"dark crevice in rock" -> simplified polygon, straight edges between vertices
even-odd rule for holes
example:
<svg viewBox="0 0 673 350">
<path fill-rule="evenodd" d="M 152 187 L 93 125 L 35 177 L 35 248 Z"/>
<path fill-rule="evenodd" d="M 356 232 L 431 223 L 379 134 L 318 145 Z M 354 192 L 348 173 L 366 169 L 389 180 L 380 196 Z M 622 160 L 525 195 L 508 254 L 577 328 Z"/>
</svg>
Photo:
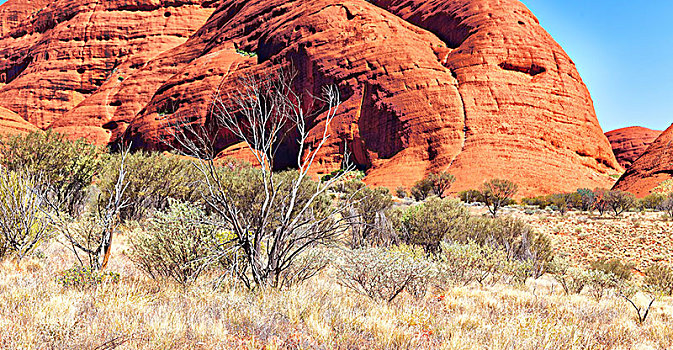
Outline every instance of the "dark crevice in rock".
<svg viewBox="0 0 673 350">
<path fill-rule="evenodd" d="M 31 56 L 27 57 L 19 63 L 14 65 L 3 71 L 0 71 L 0 83 L 8 84 L 14 80 L 23 73 L 32 62 L 33 60 Z"/>
<path fill-rule="evenodd" d="M 529 66 L 521 66 L 505 62 L 498 65 L 501 69 L 519 72 L 527 74 L 531 76 L 535 76 L 546 72 L 546 68 L 533 63 Z"/>
</svg>

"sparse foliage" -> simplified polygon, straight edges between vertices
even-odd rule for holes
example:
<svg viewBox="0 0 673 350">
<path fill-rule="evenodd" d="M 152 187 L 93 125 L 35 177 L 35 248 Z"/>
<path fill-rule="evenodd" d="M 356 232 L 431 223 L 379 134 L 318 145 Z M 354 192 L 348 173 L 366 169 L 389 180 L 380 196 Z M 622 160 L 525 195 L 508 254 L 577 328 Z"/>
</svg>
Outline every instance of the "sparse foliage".
<svg viewBox="0 0 673 350">
<path fill-rule="evenodd" d="M 51 233 L 51 228 L 43 212 L 45 204 L 40 193 L 41 189 L 37 186 L 37 181 L 24 173 L 10 171 L 0 167 L 0 258 L 6 250 L 17 258 L 17 264 Z"/>
<path fill-rule="evenodd" d="M 509 202 L 518 190 L 518 186 L 510 180 L 497 179 L 493 179 L 483 183 L 480 191 L 482 198 L 493 218 L 497 215 L 497 211 Z"/>
<path fill-rule="evenodd" d="M 413 198 L 417 201 L 423 201 L 432 193 L 433 189 L 433 183 L 427 177 L 416 182 L 411 189 L 411 194 Z"/>
<path fill-rule="evenodd" d="M 325 181 L 315 182 L 310 179 L 309 172 L 322 147 L 330 138 L 331 123 L 340 104 L 339 90 L 334 86 L 324 87 L 322 97 L 304 96 L 292 90 L 295 72 L 279 71 L 268 77 L 247 76 L 242 78 L 237 91 L 231 94 L 216 93 L 210 126 L 201 126 L 188 122 L 170 127 L 174 131 L 173 144 L 177 150 L 196 158 L 194 164 L 203 176 L 203 200 L 216 219 L 212 222 L 220 229 L 232 231 L 232 238 L 211 256 L 211 260 L 219 261 L 233 255 L 241 258 L 232 263 L 236 274 L 248 288 L 268 286 L 280 288 L 286 275 L 300 254 L 318 245 L 331 242 L 348 228 L 345 218 L 346 206 L 334 206 L 326 192 L 354 169 L 345 154 L 342 169 Z M 256 169 L 244 172 L 218 168 L 214 161 L 216 137 L 223 128 L 245 144 L 254 158 Z M 296 171 L 274 174 L 277 153 L 284 141 L 296 145 Z M 319 114 L 321 119 L 321 132 L 309 140 L 311 124 Z"/>
<path fill-rule="evenodd" d="M 347 217 L 351 228 L 351 247 L 356 248 L 374 245 L 385 245 L 395 241 L 387 214 L 393 204 L 391 196 L 387 188 L 373 188 L 364 187 L 349 195 L 348 199 L 350 207 Z"/>
<path fill-rule="evenodd" d="M 132 248 L 131 253 L 132 260 L 145 272 L 153 278 L 158 279 L 163 278 L 170 279 L 183 286 L 187 285 L 195 281 L 201 273 L 206 272 L 211 265 L 207 265 L 204 261 L 219 242 L 227 240 L 226 232 L 217 232 L 213 226 L 204 223 L 206 217 L 205 212 L 193 205 L 172 200 L 166 212 L 156 212 L 154 217 L 148 220 L 142 229 L 138 229 L 131 239 Z"/>
<path fill-rule="evenodd" d="M 430 266 L 427 261 L 421 258 L 422 254 L 409 249 L 364 248 L 346 252 L 344 259 L 336 264 L 339 272 L 338 281 L 341 285 L 376 300 L 391 302 L 402 292 L 406 290 L 420 296 L 425 292 L 430 274 Z"/>
<path fill-rule="evenodd" d="M 451 186 L 455 181 L 455 177 L 444 170 L 440 172 L 433 172 L 428 175 L 428 179 L 432 185 L 432 192 L 436 195 L 441 198 L 445 198 L 445 192 L 448 191 Z"/>
<path fill-rule="evenodd" d="M 673 295 L 673 269 L 662 263 L 657 263 L 652 265 L 646 270 L 644 283 L 647 288 L 654 292 L 664 295 Z"/>
<path fill-rule="evenodd" d="M 427 253 L 437 253 L 441 241 L 451 234 L 452 231 L 459 227 L 461 221 L 466 219 L 467 212 L 461 205 L 459 201 L 448 199 L 441 199 L 434 197 L 423 203 L 410 207 L 405 210 L 399 210 L 395 213 L 394 220 L 394 225 L 399 232 L 402 238 L 409 244 L 423 247 Z"/>
<path fill-rule="evenodd" d="M 607 203 L 608 207 L 614 212 L 615 216 L 618 216 L 625 211 L 633 208 L 636 202 L 636 198 L 633 194 L 619 190 L 612 190 L 606 192 L 604 199 Z"/>
<path fill-rule="evenodd" d="M 2 145 L 0 149 L 0 163 L 9 170 L 23 173 L 34 178 L 39 178 L 43 192 L 49 192 L 49 196 L 53 197 L 52 202 L 58 204 L 58 210 L 66 212 L 71 215 L 76 216 L 81 212 L 86 196 L 86 189 L 92 182 L 94 177 L 107 159 L 104 150 L 89 143 L 83 139 L 71 141 L 64 136 L 50 131 L 40 131 L 22 135 L 17 135 L 2 139 Z"/>
</svg>

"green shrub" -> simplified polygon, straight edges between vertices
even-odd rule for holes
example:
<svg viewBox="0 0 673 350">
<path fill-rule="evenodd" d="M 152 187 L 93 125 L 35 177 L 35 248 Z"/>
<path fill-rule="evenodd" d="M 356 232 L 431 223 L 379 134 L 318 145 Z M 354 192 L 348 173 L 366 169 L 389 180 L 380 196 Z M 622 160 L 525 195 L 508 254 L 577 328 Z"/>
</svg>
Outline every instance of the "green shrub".
<svg viewBox="0 0 673 350">
<path fill-rule="evenodd" d="M 0 168 L 0 258 L 9 253 L 15 256 L 18 263 L 52 233 L 52 228 L 43 211 L 46 210 L 40 190 L 33 179 L 27 175 Z"/>
<path fill-rule="evenodd" d="M 437 255 L 439 281 L 443 283 L 457 283 L 466 285 L 472 282 L 477 282 L 483 286 L 487 281 L 496 282 L 498 277 L 502 274 L 507 272 L 508 262 L 506 254 L 502 251 L 491 246 L 469 242 L 465 244 L 453 243 L 442 243 L 441 253 Z"/>
<path fill-rule="evenodd" d="M 351 231 L 351 247 L 356 248 L 374 245 L 384 245 L 395 241 L 388 223 L 387 217 L 387 213 L 393 205 L 392 197 L 388 189 L 383 187 L 375 188 L 365 187 L 349 196 L 350 211 L 350 215 L 347 219 L 350 225 Z"/>
<path fill-rule="evenodd" d="M 218 233 L 213 226 L 204 223 L 206 215 L 202 210 L 192 204 L 183 203 L 171 200 L 168 209 L 165 213 L 160 211 L 156 212 L 154 217 L 148 220 L 142 229 L 138 229 L 131 239 L 132 248 L 131 253 L 131 258 L 138 266 L 142 270 L 155 279 L 167 278 L 185 286 L 195 281 L 200 274 L 208 270 L 210 266 L 206 260 L 210 255 L 211 251 L 220 241 L 224 241 L 227 237 L 222 237 L 222 233 Z"/>
<path fill-rule="evenodd" d="M 467 217 L 467 213 L 458 200 L 444 199 L 440 199 L 436 197 L 432 197 L 424 203 L 412 206 L 406 209 L 397 211 L 392 217 L 393 225 L 400 234 L 403 240 L 412 245 L 417 245 L 423 247 L 427 253 L 437 253 L 441 241 L 451 234 Z"/>
<path fill-rule="evenodd" d="M 125 220 L 133 219 L 139 220 L 148 216 L 154 211 L 167 209 L 170 199 L 174 199 L 197 204 L 201 202 L 200 188 L 201 180 L 200 173 L 190 161 L 182 159 L 176 156 L 169 156 L 159 153 L 152 153 L 138 152 L 127 157 L 126 162 L 127 173 L 126 178 L 128 186 L 124 194 L 129 205 L 121 210 L 121 218 Z M 98 184 L 102 194 L 100 201 L 106 204 L 111 189 L 113 188 L 117 181 L 120 157 L 115 154 L 106 166 Z"/>
<path fill-rule="evenodd" d="M 646 271 L 646 276 L 644 282 L 648 289 L 666 295 L 673 295 L 673 269 L 661 263 L 657 263 L 650 266 Z"/>
<path fill-rule="evenodd" d="M 405 188 L 401 186 L 400 186 L 395 189 L 395 195 L 399 198 L 403 199 L 408 197 L 409 194 Z"/>
<path fill-rule="evenodd" d="M 576 204 L 575 208 L 579 209 L 583 211 L 589 211 L 593 210 L 596 199 L 594 191 L 589 189 L 584 188 L 576 190 L 579 200 Z"/>
<path fill-rule="evenodd" d="M 621 281 L 615 274 L 601 270 L 591 269 L 586 272 L 586 285 L 590 287 L 590 294 L 597 302 L 603 297 L 607 291 L 610 290 L 619 288 L 623 281 Z"/>
<path fill-rule="evenodd" d="M 0 155 L 0 164 L 12 171 L 19 171 L 38 179 L 41 185 L 46 186 L 53 203 L 58 207 L 72 215 L 78 214 L 86 198 L 87 190 L 101 166 L 106 162 L 107 156 L 103 149 L 90 144 L 83 139 L 72 141 L 67 140 L 65 136 L 49 131 L 43 132 L 39 131 L 23 135 L 10 136 L 1 140 Z"/>
<path fill-rule="evenodd" d="M 547 271 L 552 274 L 562 287 L 566 294 L 580 294 L 588 280 L 588 276 L 586 270 L 571 266 L 568 261 L 562 258 L 556 257 L 551 261 L 550 261 L 547 267 Z"/>
<path fill-rule="evenodd" d="M 662 194 L 656 193 L 652 193 L 643 198 L 639 200 L 639 206 L 643 209 L 658 209 L 664 201 L 666 198 L 666 196 Z"/>
<path fill-rule="evenodd" d="M 374 300 L 390 302 L 405 290 L 416 297 L 422 297 L 426 291 L 431 273 L 431 264 L 423 258 L 423 254 L 413 249 L 404 247 L 394 249 L 374 248 L 366 248 L 349 251 L 336 264 L 338 271 L 337 281 L 341 285 Z"/>
<path fill-rule="evenodd" d="M 411 194 L 413 198 L 417 201 L 423 201 L 432 193 L 433 189 L 433 183 L 428 178 L 424 178 L 424 179 L 417 181 L 411 189 Z"/>
<path fill-rule="evenodd" d="M 528 261 L 534 264 L 536 268 L 535 277 L 543 272 L 545 264 L 553 259 L 553 251 L 550 239 L 545 235 L 536 232 L 523 221 L 511 218 L 500 218 L 471 217 L 463 221 L 447 236 L 447 240 L 463 243 L 473 242 L 483 245 L 492 245 L 504 251 L 509 260 Z"/>
<path fill-rule="evenodd" d="M 117 283 L 120 278 L 120 274 L 113 272 L 104 272 L 95 270 L 88 267 L 76 266 L 58 274 L 56 281 L 59 284 L 63 287 L 69 288 L 73 288 L 81 290 L 89 288 L 94 288 L 105 283 Z"/>
<path fill-rule="evenodd" d="M 599 260 L 591 262 L 590 265 L 592 270 L 602 271 L 606 273 L 611 273 L 618 279 L 622 281 L 627 281 L 631 279 L 633 266 L 629 264 L 623 263 L 618 259 L 611 259 L 609 260 Z"/>
<path fill-rule="evenodd" d="M 455 181 L 455 177 L 444 170 L 440 172 L 432 172 L 426 177 L 432 185 L 432 192 L 440 198 L 444 198 L 446 192 L 451 186 Z"/>
</svg>

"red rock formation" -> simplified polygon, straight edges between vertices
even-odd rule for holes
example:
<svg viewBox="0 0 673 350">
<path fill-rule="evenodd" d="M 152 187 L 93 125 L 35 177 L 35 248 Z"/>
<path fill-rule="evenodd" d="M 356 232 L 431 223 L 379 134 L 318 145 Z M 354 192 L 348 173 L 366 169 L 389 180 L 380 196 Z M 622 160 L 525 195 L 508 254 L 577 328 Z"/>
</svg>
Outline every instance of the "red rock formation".
<svg viewBox="0 0 673 350">
<path fill-rule="evenodd" d="M 88 118 L 98 118 L 105 123 L 112 100 L 107 102 L 107 97 L 112 97 L 112 90 L 126 77 L 159 54 L 185 42 L 192 33 L 202 26 L 213 11 L 206 0 L 76 0 L 55 0 L 0 40 L 0 84 L 6 84 L 0 88 L 0 105 L 17 112 L 25 119 L 44 129 L 89 98 L 96 100 L 97 108 L 87 109 Z M 91 137 L 95 141 L 106 141 L 110 137 L 77 129 L 78 133 Z M 149 91 L 142 90 L 126 92 L 143 94 Z"/>
<path fill-rule="evenodd" d="M 627 170 L 614 186 L 614 188 L 634 193 L 638 197 L 643 197 L 651 193 L 652 190 L 663 182 L 673 178 L 673 124 L 659 136 L 647 149 Z"/>
<path fill-rule="evenodd" d="M 635 160 L 642 155 L 648 147 L 648 146 L 663 132 L 637 126 L 618 129 L 608 132 L 605 134 L 611 144 L 614 153 L 619 163 L 627 170 Z"/>
<path fill-rule="evenodd" d="M 21 133 L 25 133 L 39 130 L 38 128 L 22 119 L 19 115 L 4 108 L 0 107 L 0 136 L 12 135 Z"/>
<path fill-rule="evenodd" d="M 3 37 L 18 27 L 19 27 L 22 22 L 34 16 L 45 6 L 53 0 L 9 0 L 1 5 L 0 6 L 0 37 Z"/>
<path fill-rule="evenodd" d="M 367 170 L 367 181 L 373 185 L 409 186 L 430 171 L 447 169 L 458 178 L 452 190 L 474 188 L 487 178 L 504 177 L 519 183 L 522 195 L 574 190 L 578 187 L 610 186 L 610 174 L 621 170 L 596 119 L 592 101 L 571 60 L 538 23 L 528 9 L 516 0 L 402 1 L 269 0 L 261 2 L 221 0 L 217 11 L 187 42 L 162 53 L 157 49 L 148 54 L 140 47 L 132 53 L 118 51 L 123 47 L 110 47 L 112 57 L 121 57 L 116 71 L 100 69 L 105 74 L 99 84 L 89 84 L 79 103 L 68 97 L 51 105 L 41 99 L 47 91 L 57 92 L 53 86 L 38 90 L 41 106 L 32 110 L 33 100 L 13 109 L 28 114 L 30 120 L 42 120 L 38 111 L 47 110 L 52 115 L 62 114 L 52 125 L 60 131 L 87 136 L 100 142 L 125 137 L 132 139 L 137 147 L 164 148 L 163 140 L 171 134 L 167 127 L 178 118 L 207 123 L 211 95 L 221 81 L 225 96 L 235 90 L 242 74 L 268 74 L 291 62 L 301 74 L 295 83 L 297 91 L 318 93 L 323 85 L 337 83 L 344 101 L 330 130 L 334 137 L 324 148 L 315 170 L 324 173 L 339 166 L 345 141 L 356 163 Z M 236 140 L 224 133 L 217 144 L 223 155 L 241 153 Z M 291 142 L 284 146 L 283 158 L 289 161 L 296 155 L 296 147 Z M 18 91 L 32 91 L 27 82 L 36 80 L 25 72 L 16 79 L 27 81 Z M 320 117 L 312 122 L 314 136 L 321 134 L 325 126 Z M 0 53 L 11 43 L 0 41 Z M 102 51 L 105 44 L 91 45 Z"/>
</svg>

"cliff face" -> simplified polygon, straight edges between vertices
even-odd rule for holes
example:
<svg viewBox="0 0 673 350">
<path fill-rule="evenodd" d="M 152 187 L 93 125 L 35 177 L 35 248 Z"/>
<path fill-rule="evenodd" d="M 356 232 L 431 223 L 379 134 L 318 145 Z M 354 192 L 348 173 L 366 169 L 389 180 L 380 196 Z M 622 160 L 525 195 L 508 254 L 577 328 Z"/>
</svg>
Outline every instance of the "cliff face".
<svg viewBox="0 0 673 350">
<path fill-rule="evenodd" d="M 611 144 L 614 154 L 621 166 L 628 170 L 631 164 L 643 154 L 649 146 L 663 132 L 658 130 L 653 130 L 642 127 L 634 126 L 610 131 L 605 134 Z"/>
<path fill-rule="evenodd" d="M 0 104 L 19 114 L 25 119 L 41 128 L 51 127 L 55 120 L 63 118 L 77 106 L 91 97 L 103 108 L 89 110 L 89 117 L 105 120 L 108 115 L 105 101 L 97 93 L 121 82 L 124 77 L 141 67 L 155 56 L 185 42 L 190 35 L 203 25 L 213 10 L 200 0 L 107 0 L 53 0 L 0 39 L 0 91 Z M 85 134 L 97 141 L 109 140 L 109 135 Z M 77 123 L 76 115 L 72 121 Z"/>
<path fill-rule="evenodd" d="M 659 136 L 647 149 L 627 170 L 614 186 L 617 189 L 632 192 L 638 197 L 643 197 L 651 193 L 652 190 L 663 182 L 673 178 L 673 124 Z"/>
<path fill-rule="evenodd" d="M 0 103 L 38 125 L 105 143 L 124 136 L 140 148 L 161 149 L 171 132 L 167 128 L 178 119 L 209 123 L 208 107 L 215 89 L 222 85 L 224 96 L 238 88 L 239 78 L 247 74 L 267 75 L 281 67 L 294 66 L 300 74 L 295 82 L 296 91 L 317 94 L 324 84 L 337 84 L 344 101 L 330 130 L 333 139 L 325 146 L 314 170 L 327 173 L 340 165 L 344 142 L 353 153 L 352 159 L 367 172 L 366 182 L 390 187 L 409 186 L 430 171 L 447 170 L 458 178 L 453 191 L 476 187 L 487 178 L 502 177 L 519 183 L 522 195 L 575 190 L 579 187 L 609 187 L 612 183 L 608 175 L 621 170 L 596 119 L 591 98 L 572 62 L 525 6 L 515 0 L 405 1 L 319 0 L 218 1 L 214 13 L 211 3 L 193 1 L 167 2 L 146 0 L 148 4 L 119 1 L 98 2 L 56 0 L 40 13 L 22 37 L 0 39 L 0 52 L 23 53 L 0 68 L 14 71 L 0 90 Z M 237 140 L 223 132 L 217 144 L 222 155 L 238 155 Z M 314 139 L 323 133 L 325 124 L 320 116 L 311 122 Z M 283 158 L 291 159 L 297 154 L 290 142 L 283 149 Z"/>
<path fill-rule="evenodd" d="M 0 6 L 0 37 L 7 35 L 19 27 L 24 22 L 28 19 L 34 18 L 42 8 L 53 0 L 9 0 Z"/>
</svg>

